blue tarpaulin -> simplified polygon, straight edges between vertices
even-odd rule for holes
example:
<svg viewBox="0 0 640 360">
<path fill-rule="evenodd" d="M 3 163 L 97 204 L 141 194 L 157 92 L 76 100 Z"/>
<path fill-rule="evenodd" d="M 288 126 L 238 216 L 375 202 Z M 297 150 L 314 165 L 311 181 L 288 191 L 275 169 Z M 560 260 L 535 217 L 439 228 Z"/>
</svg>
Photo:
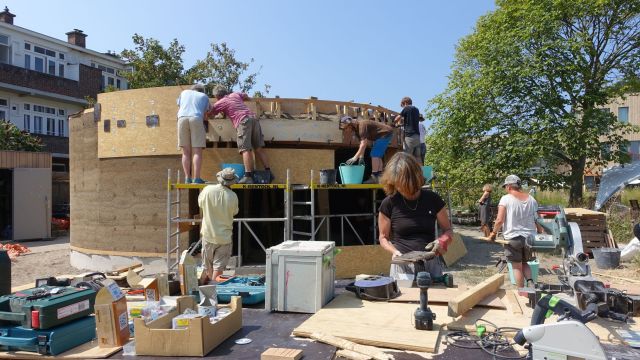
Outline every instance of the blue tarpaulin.
<svg viewBox="0 0 640 360">
<path fill-rule="evenodd" d="M 601 180 L 599 190 L 597 194 L 594 210 L 598 210 L 616 193 L 621 190 L 627 185 L 639 179 L 640 179 L 640 161 L 635 161 L 629 164 L 615 166 L 604 170 Z"/>
</svg>

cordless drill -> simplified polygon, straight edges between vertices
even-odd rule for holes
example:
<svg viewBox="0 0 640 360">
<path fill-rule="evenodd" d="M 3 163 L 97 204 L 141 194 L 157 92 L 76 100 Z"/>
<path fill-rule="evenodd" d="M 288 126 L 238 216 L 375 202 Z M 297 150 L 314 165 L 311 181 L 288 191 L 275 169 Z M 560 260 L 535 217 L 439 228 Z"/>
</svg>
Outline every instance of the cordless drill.
<svg viewBox="0 0 640 360">
<path fill-rule="evenodd" d="M 418 272 L 416 280 L 416 284 L 420 291 L 420 307 L 414 312 L 415 328 L 419 330 L 433 330 L 433 322 L 436 318 L 436 314 L 432 312 L 428 305 L 428 289 L 432 282 L 430 274 L 427 272 Z"/>
</svg>

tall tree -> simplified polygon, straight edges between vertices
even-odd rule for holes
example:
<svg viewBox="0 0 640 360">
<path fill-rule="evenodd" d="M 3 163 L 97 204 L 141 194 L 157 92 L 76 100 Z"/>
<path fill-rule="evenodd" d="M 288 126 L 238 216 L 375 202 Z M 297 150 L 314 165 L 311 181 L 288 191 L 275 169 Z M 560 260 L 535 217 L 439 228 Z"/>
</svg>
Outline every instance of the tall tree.
<svg viewBox="0 0 640 360">
<path fill-rule="evenodd" d="M 509 173 L 527 174 L 550 184 L 570 184 L 570 203 L 575 204 L 582 199 L 583 175 L 586 168 L 604 165 L 610 161 L 621 162 L 628 161 L 626 134 L 637 130 L 632 126 L 620 123 L 614 115 L 602 107 L 633 89 L 640 72 L 640 0 L 496 0 L 497 9 L 479 19 L 474 32 L 459 42 L 447 89 L 430 102 L 429 112 L 434 121 L 428 140 L 428 158 L 440 171 L 448 174 L 451 181 L 464 184 L 497 179 Z"/>
<path fill-rule="evenodd" d="M 41 139 L 33 136 L 29 133 L 25 131 L 22 131 L 11 122 L 0 119 L 0 150 L 17 151 L 27 151 L 38 152 L 43 150 L 43 147 Z"/>
<path fill-rule="evenodd" d="M 177 39 L 172 40 L 166 50 L 158 40 L 151 38 L 146 38 L 136 33 L 132 38 L 135 48 L 132 50 L 123 50 L 120 55 L 122 59 L 126 61 L 133 67 L 133 71 L 129 72 L 123 72 L 122 76 L 128 80 L 130 88 L 141 88 L 174 85 L 177 85 L 184 81 L 183 76 L 184 71 L 182 55 L 185 51 L 185 47 L 179 43 Z"/>
</svg>

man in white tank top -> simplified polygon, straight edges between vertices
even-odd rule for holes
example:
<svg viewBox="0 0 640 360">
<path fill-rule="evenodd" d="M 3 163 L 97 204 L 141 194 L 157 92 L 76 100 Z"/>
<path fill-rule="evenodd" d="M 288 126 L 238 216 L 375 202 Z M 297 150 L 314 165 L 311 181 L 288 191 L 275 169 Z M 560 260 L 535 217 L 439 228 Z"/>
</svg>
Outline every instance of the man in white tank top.
<svg viewBox="0 0 640 360">
<path fill-rule="evenodd" d="M 515 175 L 508 175 L 503 185 L 507 194 L 502 197 L 498 205 L 498 212 L 493 231 L 490 233 L 490 239 L 495 240 L 497 233 L 502 226 L 504 239 L 509 241 L 509 245 L 505 245 L 505 255 L 507 259 L 512 265 L 514 277 L 518 287 L 524 287 L 524 278 L 531 279 L 531 271 L 527 263 L 530 259 L 530 252 L 526 245 L 526 239 L 535 236 L 537 232 L 542 232 L 542 229 L 536 222 L 538 207 L 538 203 L 533 197 L 526 193 L 522 192 L 521 179 Z"/>
</svg>

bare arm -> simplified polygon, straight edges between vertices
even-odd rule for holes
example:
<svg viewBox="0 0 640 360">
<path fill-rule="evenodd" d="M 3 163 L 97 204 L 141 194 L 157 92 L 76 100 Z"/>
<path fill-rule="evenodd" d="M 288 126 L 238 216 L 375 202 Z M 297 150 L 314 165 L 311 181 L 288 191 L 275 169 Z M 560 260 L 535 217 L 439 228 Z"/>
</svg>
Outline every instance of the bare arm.
<svg viewBox="0 0 640 360">
<path fill-rule="evenodd" d="M 485 191 L 481 197 L 478 202 L 481 204 L 483 204 L 485 200 L 489 197 L 490 193 L 487 191 Z"/>
<path fill-rule="evenodd" d="M 496 236 L 498 232 L 501 228 L 504 222 L 506 213 L 506 209 L 504 206 L 500 205 L 499 207 L 498 205 L 498 212 L 494 226 L 494 228 L 492 232 L 491 233 L 490 238 L 495 239 Z"/>
<path fill-rule="evenodd" d="M 437 214 L 437 218 L 438 226 L 442 229 L 442 233 L 437 240 L 441 243 L 446 243 L 447 245 L 452 241 L 453 237 L 453 231 L 452 231 L 448 215 L 447 208 L 443 207 Z"/>
<path fill-rule="evenodd" d="M 368 143 L 368 140 L 364 139 L 363 138 L 360 142 L 360 144 L 357 152 L 354 156 L 354 158 L 357 158 L 364 157 L 365 151 L 367 147 Z"/>
<path fill-rule="evenodd" d="M 402 255 L 393 245 L 389 240 L 389 238 L 391 227 L 391 222 L 389 218 L 381 212 L 379 212 L 378 218 L 379 240 L 380 244 L 384 249 L 397 256 Z"/>
<path fill-rule="evenodd" d="M 400 115 L 397 115 L 394 120 L 394 123 L 397 125 L 399 125 L 403 119 L 404 118 Z"/>
</svg>

